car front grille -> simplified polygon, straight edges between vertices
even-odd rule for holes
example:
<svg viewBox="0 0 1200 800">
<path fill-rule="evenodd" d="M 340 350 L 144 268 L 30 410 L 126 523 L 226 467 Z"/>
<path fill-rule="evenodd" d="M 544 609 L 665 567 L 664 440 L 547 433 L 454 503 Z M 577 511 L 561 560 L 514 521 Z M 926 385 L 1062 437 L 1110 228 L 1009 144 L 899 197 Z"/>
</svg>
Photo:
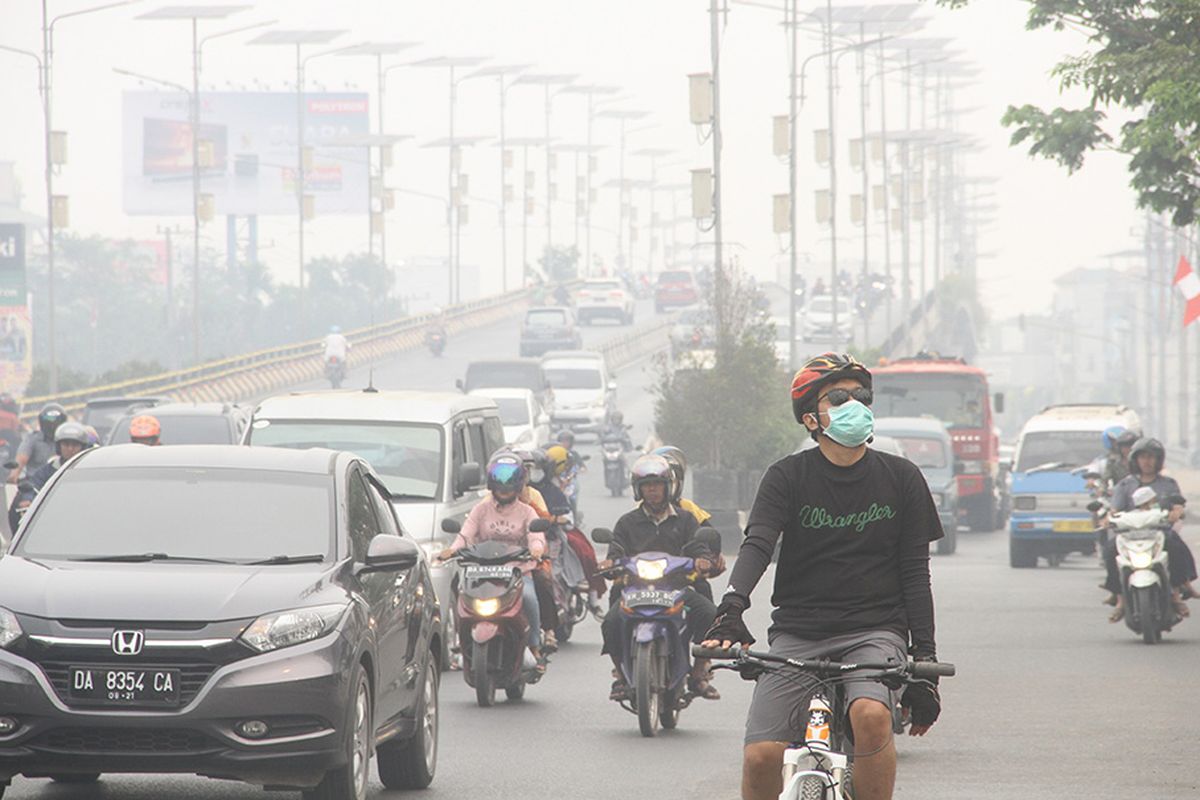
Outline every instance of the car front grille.
<svg viewBox="0 0 1200 800">
<path fill-rule="evenodd" d="M 181 729 L 94 727 L 74 727 L 51 730 L 38 736 L 30 745 L 32 749 L 60 753 L 120 755 L 124 754 L 196 755 L 220 749 L 220 745 L 214 740 L 200 732 Z"/>
<path fill-rule="evenodd" d="M 216 664 L 197 662 L 140 662 L 119 665 L 131 669 L 178 669 L 180 673 L 180 706 L 185 705 L 192 701 L 217 668 Z M 70 667 L 107 666 L 115 666 L 111 655 L 102 660 L 74 658 L 69 661 L 43 661 L 38 664 L 53 686 L 60 699 L 69 705 L 95 705 L 74 701 L 70 695 Z"/>
</svg>

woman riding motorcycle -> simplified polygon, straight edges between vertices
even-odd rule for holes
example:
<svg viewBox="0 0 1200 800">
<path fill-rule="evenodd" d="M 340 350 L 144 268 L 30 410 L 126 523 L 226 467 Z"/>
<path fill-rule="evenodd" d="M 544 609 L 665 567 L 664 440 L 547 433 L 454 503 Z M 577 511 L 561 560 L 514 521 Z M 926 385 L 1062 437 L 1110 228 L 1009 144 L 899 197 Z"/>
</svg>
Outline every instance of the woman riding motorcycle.
<svg viewBox="0 0 1200 800">
<path fill-rule="evenodd" d="M 484 541 L 495 540 L 526 547 L 535 559 L 540 559 L 546 552 L 545 534 L 528 531 L 528 525 L 539 517 L 531 506 L 519 501 L 519 496 L 527 482 L 527 472 L 520 458 L 511 452 L 502 452 L 492 457 L 487 468 L 487 482 L 490 495 L 479 502 L 468 515 L 455 541 L 437 556 L 442 560 L 450 559 L 461 550 Z M 532 574 L 536 565 L 536 561 L 524 561 L 517 565 L 524 575 L 523 608 L 530 627 L 528 646 L 538 665 L 538 671 L 545 671 L 545 662 L 541 648 L 541 631 L 540 608 Z"/>
</svg>

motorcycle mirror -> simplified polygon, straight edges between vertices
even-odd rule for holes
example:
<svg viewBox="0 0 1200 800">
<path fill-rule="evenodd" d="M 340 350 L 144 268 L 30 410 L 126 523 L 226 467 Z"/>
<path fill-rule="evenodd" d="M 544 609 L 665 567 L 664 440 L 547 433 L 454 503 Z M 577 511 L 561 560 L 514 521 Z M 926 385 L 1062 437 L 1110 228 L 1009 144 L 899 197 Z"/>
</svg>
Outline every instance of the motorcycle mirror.
<svg viewBox="0 0 1200 800">
<path fill-rule="evenodd" d="M 530 522 L 528 526 L 528 532 L 544 533 L 550 530 L 552 524 L 549 520 L 540 518 Z"/>
<path fill-rule="evenodd" d="M 594 528 L 591 533 L 591 537 L 592 541 L 598 544 L 610 544 L 613 540 L 613 534 L 611 530 L 606 528 Z"/>
<path fill-rule="evenodd" d="M 449 534 L 457 534 L 461 532 L 462 526 L 460 522 L 456 520 L 446 518 L 441 521 L 440 527 L 442 531 Z"/>
</svg>

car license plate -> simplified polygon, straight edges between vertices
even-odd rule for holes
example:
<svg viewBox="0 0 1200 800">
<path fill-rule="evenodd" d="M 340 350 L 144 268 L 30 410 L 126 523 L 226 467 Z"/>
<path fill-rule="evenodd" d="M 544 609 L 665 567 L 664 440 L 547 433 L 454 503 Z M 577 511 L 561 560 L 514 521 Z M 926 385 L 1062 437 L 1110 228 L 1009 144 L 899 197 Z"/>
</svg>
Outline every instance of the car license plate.
<svg viewBox="0 0 1200 800">
<path fill-rule="evenodd" d="M 512 576 L 514 567 L 506 565 L 472 565 L 465 568 L 465 578 L 472 580 L 503 579 L 507 579 Z"/>
<path fill-rule="evenodd" d="M 625 605 L 631 607 L 646 606 L 671 607 L 675 605 L 676 593 L 671 591 L 655 590 L 633 590 L 625 593 L 622 598 Z"/>
<path fill-rule="evenodd" d="M 1091 520 L 1083 519 L 1078 519 L 1074 520 L 1057 520 L 1053 522 L 1053 532 L 1079 533 L 1090 533 L 1094 531 L 1094 526 Z"/>
<path fill-rule="evenodd" d="M 113 705 L 178 705 L 180 701 L 180 671 L 176 669 L 161 669 L 98 667 L 79 668 L 73 667 L 69 669 L 70 681 L 70 697 L 74 700 L 84 700 Z"/>
</svg>

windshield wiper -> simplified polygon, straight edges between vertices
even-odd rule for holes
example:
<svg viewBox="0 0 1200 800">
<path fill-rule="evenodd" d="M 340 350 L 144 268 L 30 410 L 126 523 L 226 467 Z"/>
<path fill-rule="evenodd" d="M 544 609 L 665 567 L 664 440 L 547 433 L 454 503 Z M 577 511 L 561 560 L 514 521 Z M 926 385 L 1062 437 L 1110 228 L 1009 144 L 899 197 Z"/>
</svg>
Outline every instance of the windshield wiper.
<svg viewBox="0 0 1200 800">
<path fill-rule="evenodd" d="M 237 563 L 231 560 L 200 557 L 196 556 L 179 556 L 158 552 L 147 552 L 145 553 L 137 553 L 101 556 L 70 559 L 74 561 L 89 562 L 105 562 L 138 563 L 157 561 L 183 561 L 228 564 Z"/>
<path fill-rule="evenodd" d="M 326 561 L 326 556 L 321 554 L 308 554 L 304 555 L 277 555 L 265 559 L 247 562 L 243 562 L 248 565 L 280 565 L 304 563 L 320 563 Z"/>
</svg>

